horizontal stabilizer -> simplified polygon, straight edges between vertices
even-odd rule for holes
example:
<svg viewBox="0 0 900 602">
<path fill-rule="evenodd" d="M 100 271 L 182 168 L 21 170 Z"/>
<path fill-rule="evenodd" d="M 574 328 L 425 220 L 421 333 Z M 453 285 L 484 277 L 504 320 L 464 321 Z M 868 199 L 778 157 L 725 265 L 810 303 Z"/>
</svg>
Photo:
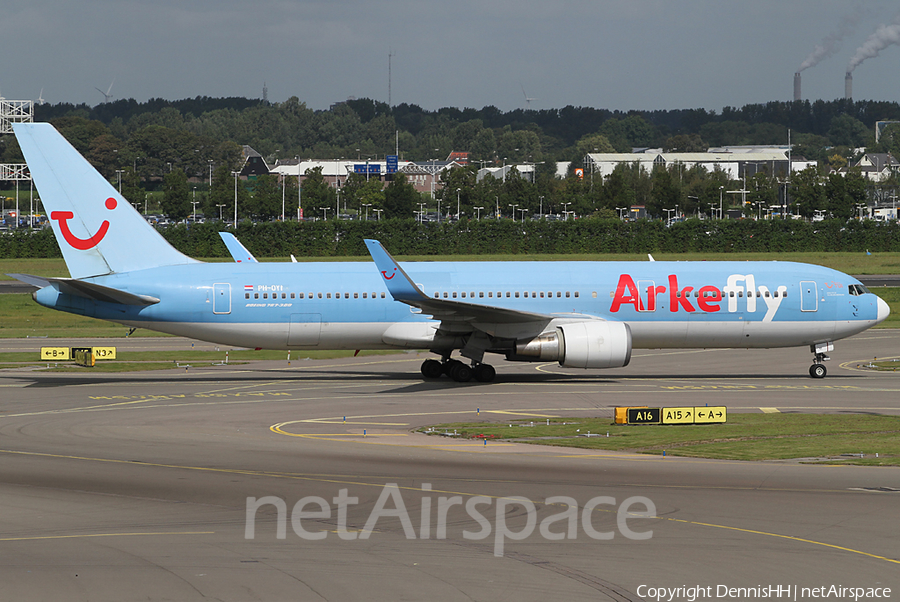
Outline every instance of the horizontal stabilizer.
<svg viewBox="0 0 900 602">
<path fill-rule="evenodd" d="M 8 274 L 9 276 L 26 283 L 41 288 L 48 286 L 55 286 L 62 293 L 103 302 L 137 306 L 146 306 L 160 303 L 158 298 L 146 295 L 140 295 L 101 285 L 81 280 L 65 278 L 45 278 L 24 274 Z"/>
</svg>

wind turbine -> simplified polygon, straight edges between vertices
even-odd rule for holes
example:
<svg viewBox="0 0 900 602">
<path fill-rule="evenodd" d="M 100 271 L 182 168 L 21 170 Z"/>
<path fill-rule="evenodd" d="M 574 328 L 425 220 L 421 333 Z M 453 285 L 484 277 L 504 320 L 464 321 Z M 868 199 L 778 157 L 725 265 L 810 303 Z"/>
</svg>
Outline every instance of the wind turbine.
<svg viewBox="0 0 900 602">
<path fill-rule="evenodd" d="M 112 81 L 107 91 L 105 92 L 104 92 L 100 89 L 95 87 L 96 90 L 101 93 L 104 97 L 104 103 L 108 103 L 112 97 L 112 95 L 110 94 L 112 86 L 113 86 L 114 80 Z"/>
<path fill-rule="evenodd" d="M 526 93 L 522 84 L 520 84 L 521 88 L 522 88 L 523 96 L 525 97 L 526 105 L 526 110 L 530 110 L 530 105 L 531 101 L 536 100 L 538 99 L 536 98 L 532 98 L 528 97 Z"/>
<path fill-rule="evenodd" d="M 36 101 L 38 104 L 43 105 L 44 105 L 46 101 L 43 99 L 42 95 L 43 91 L 43 87 L 40 92 L 39 96 Z"/>
</svg>

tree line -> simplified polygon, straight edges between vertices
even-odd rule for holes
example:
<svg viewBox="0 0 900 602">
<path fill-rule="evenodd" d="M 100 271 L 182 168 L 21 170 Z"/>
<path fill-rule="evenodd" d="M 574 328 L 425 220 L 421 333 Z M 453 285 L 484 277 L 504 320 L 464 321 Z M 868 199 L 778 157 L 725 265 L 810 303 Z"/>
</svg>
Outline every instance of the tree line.
<svg viewBox="0 0 900 602">
<path fill-rule="evenodd" d="M 179 225 L 162 230 L 163 236 L 181 252 L 194 257 L 229 257 L 228 252 L 218 235 L 218 231 L 231 231 L 257 257 L 302 257 L 369 256 L 363 239 L 376 238 L 395 255 L 446 255 L 630 253 L 743 252 L 900 252 L 900 224 L 875 222 L 871 220 L 828 220 L 813 223 L 790 219 L 762 220 L 706 220 L 690 219 L 667 227 L 657 219 L 626 222 L 616 219 L 589 218 L 566 221 L 463 220 L 455 223 L 420 223 L 412 219 L 387 219 L 379 221 L 254 222 L 242 221 L 234 228 L 215 222 Z M 51 231 L 45 230 L 22 230 L 0 237 L 0 258 L 60 257 L 59 248 Z"/>
<path fill-rule="evenodd" d="M 854 215 L 858 204 L 897 195 L 897 178 L 876 187 L 854 172 L 840 180 L 827 168 L 848 166 L 860 146 L 900 156 L 900 126 L 888 127 L 877 146 L 873 138 L 875 120 L 900 120 L 899 103 L 849 100 L 774 102 L 721 110 L 615 111 L 586 107 L 502 112 L 493 107 L 428 111 L 414 105 L 391 106 L 367 99 L 346 101 L 326 111 L 311 110 L 295 96 L 282 103 L 264 103 L 254 99 L 200 97 L 178 101 L 153 100 L 143 103 L 125 99 L 94 106 L 61 104 L 35 106 L 37 120 L 50 120 L 134 205 L 182 219 L 196 210 L 209 217 L 233 215 L 236 201 L 239 216 L 266 221 L 282 214 L 297 216 L 298 200 L 306 217 L 382 210 L 385 217 L 407 218 L 420 208 L 455 215 L 458 209 L 464 216 L 563 213 L 609 217 L 624 207 L 643 204 L 652 215 L 662 217 L 666 208 L 687 215 L 709 215 L 720 202 L 721 191 L 739 187 L 721 172 L 675 165 L 648 170 L 635 165 L 622 165 L 606 178 L 577 176 L 571 168 L 566 178 L 556 178 L 556 161 L 571 161 L 572 168 L 580 167 L 587 152 L 628 152 L 634 147 L 658 147 L 668 151 L 701 151 L 712 145 L 785 144 L 791 127 L 795 155 L 820 161 L 821 169 L 806 171 L 787 187 L 772 174 L 762 173 L 746 183 L 746 204 L 729 194 L 722 203 L 737 206 L 747 215 L 762 215 L 764 207 L 790 205 L 792 211 L 808 216 L 819 210 L 839 218 Z M 442 188 L 434 199 L 419 195 L 401 175 L 387 183 L 351 175 L 341 192 L 325 184 L 321 173 L 307 173 L 300 191 L 294 182 L 264 178 L 235 184 L 232 172 L 241 166 L 241 144 L 253 147 L 271 164 L 282 158 L 380 158 L 398 148 L 404 160 L 443 159 L 453 150 L 470 152 L 471 167 L 442 173 Z M 475 166 L 533 162 L 537 174 L 533 182 L 514 172 L 503 178 L 477 180 Z M 0 137 L 0 161 L 12 163 L 23 161 L 13 136 Z"/>
</svg>

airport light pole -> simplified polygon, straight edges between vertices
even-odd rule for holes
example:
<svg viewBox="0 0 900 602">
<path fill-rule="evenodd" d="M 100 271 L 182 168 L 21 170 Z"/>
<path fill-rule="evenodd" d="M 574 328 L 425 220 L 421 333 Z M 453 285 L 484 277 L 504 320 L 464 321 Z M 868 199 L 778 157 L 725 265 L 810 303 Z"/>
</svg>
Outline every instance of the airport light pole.
<svg viewBox="0 0 900 602">
<path fill-rule="evenodd" d="M 368 209 L 371 205 L 372 207 L 372 203 L 365 203 L 361 205 L 365 207 L 365 220 L 367 223 L 368 219 Z"/>
<path fill-rule="evenodd" d="M 723 196 L 724 186 L 720 186 L 719 188 L 720 192 L 719 214 L 719 220 L 723 219 Z"/>
<path fill-rule="evenodd" d="M 670 212 L 674 212 L 676 210 L 674 209 L 669 209 L 665 208 L 663 209 L 666 213 L 667 217 L 666 223 L 670 225 L 671 221 Z"/>
<path fill-rule="evenodd" d="M 568 221 L 568 216 L 569 212 L 568 210 L 568 206 L 572 204 L 572 202 L 565 202 L 567 203 L 563 203 L 564 207 L 564 210 L 565 220 Z"/>
<path fill-rule="evenodd" d="M 232 175 L 234 176 L 234 227 L 237 228 L 238 206 L 238 191 L 237 187 L 238 175 L 241 173 L 238 171 L 232 171 Z"/>
<path fill-rule="evenodd" d="M 457 187 L 457 220 L 459 220 L 460 212 L 460 195 L 461 189 Z"/>
<path fill-rule="evenodd" d="M 327 222 L 327 210 L 330 208 L 326 207 L 320 207 L 319 209 L 323 211 L 323 220 L 326 220 Z"/>
<path fill-rule="evenodd" d="M 516 204 L 509 204 L 508 206 L 512 208 L 511 214 L 512 216 L 513 221 L 517 221 L 515 219 L 516 208 L 519 206 Z"/>
<path fill-rule="evenodd" d="M 223 221 L 223 207 L 227 205 L 225 204 L 219 204 L 215 205 L 219 208 L 220 214 L 220 221 Z"/>
<path fill-rule="evenodd" d="M 378 216 L 378 220 L 376 221 L 380 221 L 380 216 L 383 211 L 383 209 L 375 208 L 377 209 L 373 209 L 373 213 L 374 211 Z"/>
<path fill-rule="evenodd" d="M 476 206 L 478 207 L 474 207 L 477 211 L 477 218 L 480 222 L 480 211 L 484 209 L 484 207 L 482 206 Z"/>
<path fill-rule="evenodd" d="M 118 191 L 121 196 L 122 188 L 122 173 L 124 173 L 124 170 L 120 169 L 118 169 L 114 171 L 116 171 L 118 183 Z"/>
</svg>

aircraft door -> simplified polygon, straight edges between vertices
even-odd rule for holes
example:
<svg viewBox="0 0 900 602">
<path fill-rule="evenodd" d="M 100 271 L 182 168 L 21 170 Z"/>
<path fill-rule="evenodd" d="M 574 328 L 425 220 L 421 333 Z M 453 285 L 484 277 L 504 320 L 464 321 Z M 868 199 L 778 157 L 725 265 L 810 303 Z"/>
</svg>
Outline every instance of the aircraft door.
<svg viewBox="0 0 900 602">
<path fill-rule="evenodd" d="M 215 283 L 213 293 L 213 314 L 231 314 L 231 287 L 230 283 Z"/>
<path fill-rule="evenodd" d="M 800 284 L 801 306 L 801 311 L 806 312 L 814 312 L 818 310 L 818 294 L 817 283 L 813 281 L 801 281 Z"/>
</svg>

